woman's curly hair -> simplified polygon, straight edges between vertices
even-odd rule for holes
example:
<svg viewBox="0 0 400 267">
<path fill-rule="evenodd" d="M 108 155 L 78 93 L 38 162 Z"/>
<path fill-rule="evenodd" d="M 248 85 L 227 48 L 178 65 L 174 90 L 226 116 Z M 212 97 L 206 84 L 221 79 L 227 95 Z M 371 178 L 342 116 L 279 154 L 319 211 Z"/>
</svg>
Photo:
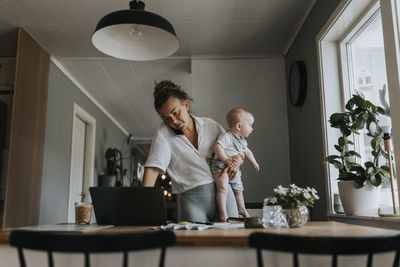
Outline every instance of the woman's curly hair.
<svg viewBox="0 0 400 267">
<path fill-rule="evenodd" d="M 154 106 L 157 112 L 160 108 L 161 108 L 163 104 L 165 104 L 170 97 L 174 97 L 182 101 L 188 100 L 190 101 L 194 100 L 180 87 L 182 86 L 177 85 L 171 81 L 169 80 L 163 80 L 155 84 L 154 91 L 153 96 L 154 94 Z"/>
</svg>

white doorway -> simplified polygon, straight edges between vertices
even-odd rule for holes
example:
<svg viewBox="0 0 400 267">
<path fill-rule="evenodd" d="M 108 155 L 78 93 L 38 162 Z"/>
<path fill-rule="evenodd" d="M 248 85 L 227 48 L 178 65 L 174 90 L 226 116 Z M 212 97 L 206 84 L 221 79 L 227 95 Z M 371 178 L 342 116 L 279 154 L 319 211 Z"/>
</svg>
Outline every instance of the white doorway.
<svg viewBox="0 0 400 267">
<path fill-rule="evenodd" d="M 94 163 L 95 141 L 95 134 L 96 120 L 88 113 L 75 103 L 74 105 L 73 120 L 71 155 L 70 180 L 69 188 L 68 211 L 68 222 L 75 222 L 75 212 L 74 203 L 82 200 L 85 202 L 91 202 L 89 191 L 89 187 L 94 185 Z"/>
</svg>

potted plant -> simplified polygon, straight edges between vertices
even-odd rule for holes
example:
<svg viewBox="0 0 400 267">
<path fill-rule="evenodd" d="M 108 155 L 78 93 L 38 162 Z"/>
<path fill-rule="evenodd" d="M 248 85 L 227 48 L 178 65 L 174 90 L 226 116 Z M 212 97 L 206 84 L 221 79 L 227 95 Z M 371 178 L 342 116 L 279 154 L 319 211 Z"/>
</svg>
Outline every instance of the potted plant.
<svg viewBox="0 0 400 267">
<path fill-rule="evenodd" d="M 108 148 L 105 153 L 106 163 L 106 173 L 102 175 L 99 176 L 99 186 L 122 186 L 123 184 L 122 180 L 123 176 L 122 154 L 121 151 L 115 148 Z"/>
<path fill-rule="evenodd" d="M 124 150 L 125 144 L 129 145 L 131 140 L 132 134 L 130 134 L 127 139 L 123 144 L 121 149 L 113 148 L 108 148 L 105 153 L 106 163 L 106 173 L 99 176 L 98 185 L 101 186 L 130 186 L 130 179 L 126 178 L 127 170 L 123 168 L 123 160 L 131 157 L 124 158 L 123 155 L 127 152 L 131 153 L 130 146 L 128 146 L 128 151 L 122 152 Z M 124 176 L 126 179 L 124 181 Z"/>
<path fill-rule="evenodd" d="M 334 147 L 340 153 L 328 156 L 325 161 L 334 166 L 338 171 L 338 185 L 340 197 L 343 205 L 344 210 L 347 215 L 373 215 L 377 214 L 379 203 L 379 192 L 378 188 L 389 175 L 389 168 L 385 165 L 380 165 L 379 161 L 382 155 L 387 158 L 387 154 L 382 147 L 383 141 L 381 136 L 382 130 L 379 124 L 379 115 L 386 115 L 385 110 L 381 107 L 377 106 L 365 99 L 361 93 L 356 93 L 352 97 L 345 106 L 346 111 L 341 113 L 335 113 L 330 116 L 330 126 L 340 130 L 341 135 L 338 139 L 338 143 Z M 371 137 L 371 146 L 373 159 L 362 164 L 356 161 L 361 158 L 360 154 L 354 151 L 354 143 L 349 139 L 352 134 L 359 134 L 365 127 L 368 131 L 367 135 Z"/>
</svg>

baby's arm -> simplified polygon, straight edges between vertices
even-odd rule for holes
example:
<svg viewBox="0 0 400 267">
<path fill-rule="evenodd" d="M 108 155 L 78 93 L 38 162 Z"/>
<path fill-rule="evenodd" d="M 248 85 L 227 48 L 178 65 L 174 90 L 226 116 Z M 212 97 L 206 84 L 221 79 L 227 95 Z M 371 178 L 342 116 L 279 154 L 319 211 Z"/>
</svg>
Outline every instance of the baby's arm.
<svg viewBox="0 0 400 267">
<path fill-rule="evenodd" d="M 235 159 L 228 157 L 222 147 L 219 143 L 215 143 L 214 147 L 214 151 L 216 154 L 219 160 L 220 160 L 228 165 L 228 166 L 233 167 L 236 162 Z"/>
<path fill-rule="evenodd" d="M 246 152 L 245 153 L 246 156 L 255 169 L 256 171 L 257 172 L 258 172 L 260 168 L 259 167 L 258 163 L 257 163 L 255 158 L 251 150 L 247 148 Z"/>
</svg>

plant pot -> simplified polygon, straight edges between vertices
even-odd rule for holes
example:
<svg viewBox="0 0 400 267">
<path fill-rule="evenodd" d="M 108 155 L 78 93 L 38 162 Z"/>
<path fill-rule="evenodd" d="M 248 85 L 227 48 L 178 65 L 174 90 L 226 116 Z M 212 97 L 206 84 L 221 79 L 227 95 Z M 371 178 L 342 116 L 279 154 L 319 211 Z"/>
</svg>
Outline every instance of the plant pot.
<svg viewBox="0 0 400 267">
<path fill-rule="evenodd" d="M 380 188 L 374 186 L 369 183 L 358 189 L 354 187 L 354 181 L 338 181 L 338 185 L 340 196 L 344 211 L 346 215 L 365 216 L 371 216 L 378 215 L 378 211 L 380 198 Z"/>
<path fill-rule="evenodd" d="M 98 176 L 98 186 L 102 186 L 115 187 L 117 179 L 115 175 L 109 175 L 106 174 Z"/>
</svg>

